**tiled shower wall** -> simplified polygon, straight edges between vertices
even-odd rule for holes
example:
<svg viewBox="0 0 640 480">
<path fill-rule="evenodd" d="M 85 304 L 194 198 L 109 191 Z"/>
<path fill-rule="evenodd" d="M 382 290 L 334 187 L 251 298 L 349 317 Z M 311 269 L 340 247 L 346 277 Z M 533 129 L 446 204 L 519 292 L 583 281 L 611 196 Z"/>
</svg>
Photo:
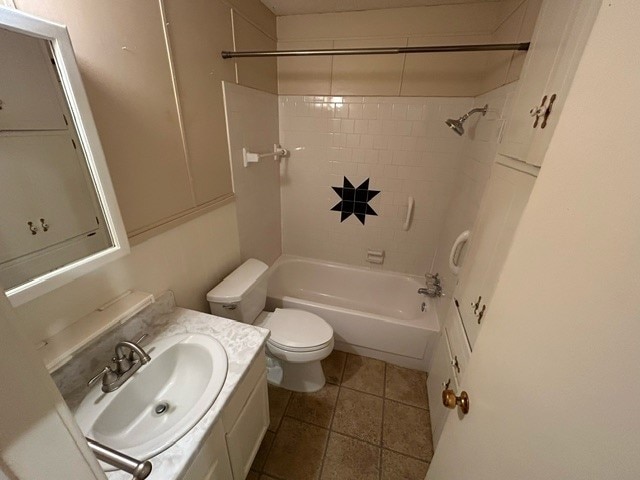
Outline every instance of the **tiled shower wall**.
<svg viewBox="0 0 640 480">
<path fill-rule="evenodd" d="M 481 107 L 488 103 L 489 108 L 486 116 L 476 119 L 475 126 L 469 126 L 460 156 L 459 170 L 454 186 L 450 203 L 446 210 L 432 270 L 440 273 L 446 296 L 437 303 L 438 313 L 441 319 L 446 318 L 446 309 L 450 304 L 450 299 L 456 285 L 456 276 L 449 270 L 448 263 L 449 253 L 456 238 L 460 233 L 473 227 L 484 191 L 490 176 L 498 146 L 499 136 L 511 110 L 511 104 L 517 83 L 514 82 L 474 98 L 474 107 Z"/>
<path fill-rule="evenodd" d="M 280 142 L 291 151 L 290 157 L 281 161 L 281 185 L 283 252 L 326 260 L 422 275 L 431 268 L 441 234 L 444 217 L 457 185 L 457 173 L 469 138 L 456 136 L 444 124 L 444 119 L 459 117 L 473 105 L 474 98 L 279 96 Z M 345 176 L 356 187 L 366 179 L 370 179 L 369 189 L 381 191 L 369 204 L 378 216 L 367 216 L 363 226 L 353 214 L 342 223 L 340 213 L 330 209 L 341 200 L 331 187 L 341 187 Z M 367 249 L 385 250 L 386 256 L 382 267 L 366 263 Z M 413 220 L 408 231 L 403 230 L 409 196 L 416 198 Z M 478 120 L 474 118 L 466 124 L 471 129 Z"/>
</svg>

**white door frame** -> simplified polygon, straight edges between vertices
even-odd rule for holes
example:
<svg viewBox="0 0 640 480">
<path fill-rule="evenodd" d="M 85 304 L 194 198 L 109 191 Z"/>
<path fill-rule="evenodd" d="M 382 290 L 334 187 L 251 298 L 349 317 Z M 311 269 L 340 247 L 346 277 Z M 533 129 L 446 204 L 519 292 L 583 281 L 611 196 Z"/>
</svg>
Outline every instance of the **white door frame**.
<svg viewBox="0 0 640 480">
<path fill-rule="evenodd" d="M 14 327 L 18 320 L 6 296 L 0 287 L 0 364 L 3 372 L 0 395 L 0 478 L 27 480 L 35 479 L 62 480 L 76 479 L 91 480 L 106 480 L 105 475 L 87 444 L 71 413 L 36 351 Z"/>
</svg>

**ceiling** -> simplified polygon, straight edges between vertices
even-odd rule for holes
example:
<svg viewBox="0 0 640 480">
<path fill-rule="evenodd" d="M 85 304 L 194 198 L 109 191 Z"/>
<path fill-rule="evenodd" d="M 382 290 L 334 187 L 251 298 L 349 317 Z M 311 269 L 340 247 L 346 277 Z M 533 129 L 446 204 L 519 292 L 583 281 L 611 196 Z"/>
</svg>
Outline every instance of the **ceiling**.
<svg viewBox="0 0 640 480">
<path fill-rule="evenodd" d="M 262 3 L 278 16 L 289 15 L 317 13 L 325 13 L 392 8 L 420 6 L 449 5 L 447 4 L 464 4 L 484 2 L 496 2 L 502 0 L 261 0 Z"/>
</svg>

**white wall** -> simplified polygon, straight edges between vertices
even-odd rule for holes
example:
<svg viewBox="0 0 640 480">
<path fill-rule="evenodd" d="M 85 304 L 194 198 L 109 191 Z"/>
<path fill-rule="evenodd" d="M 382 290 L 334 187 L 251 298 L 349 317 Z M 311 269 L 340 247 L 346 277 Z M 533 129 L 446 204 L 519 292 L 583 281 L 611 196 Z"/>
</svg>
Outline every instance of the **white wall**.
<svg viewBox="0 0 640 480">
<path fill-rule="evenodd" d="M 130 288 L 158 294 L 170 289 L 174 292 L 179 306 L 202 311 L 209 311 L 205 296 L 208 290 L 240 263 L 239 245 L 235 209 L 235 205 L 231 203 L 174 228 L 133 247 L 129 255 L 56 290 L 23 305 L 16 309 L 18 320 L 16 325 L 34 344 L 52 335 Z"/>
<path fill-rule="evenodd" d="M 291 157 L 282 163 L 281 172 L 283 231 L 283 252 L 356 265 L 370 265 L 365 262 L 367 249 L 384 249 L 387 254 L 383 269 L 423 275 L 430 267 L 435 253 L 445 210 L 449 203 L 464 142 L 444 125 L 444 119 L 461 116 L 471 107 L 473 100 L 469 98 L 375 97 L 326 97 L 280 96 L 280 132 L 282 145 L 292 151 Z M 367 216 L 364 227 L 353 215 L 341 223 L 340 213 L 329 210 L 341 200 L 330 187 L 343 185 L 343 176 L 347 176 L 356 187 L 365 179 L 370 178 L 370 188 L 382 192 L 369 203 L 379 216 Z M 411 230 L 404 232 L 402 228 L 409 194 L 417 199 Z"/>
<path fill-rule="evenodd" d="M 513 96 L 518 82 L 514 82 L 475 98 L 473 107 L 481 107 L 488 103 L 489 107 L 486 116 L 474 115 L 465 124 L 466 134 L 461 139 L 463 147 L 450 203 L 447 208 L 439 238 L 432 271 L 440 273 L 445 294 L 444 298 L 438 301 L 438 312 L 441 319 L 445 318 L 446 311 L 455 288 L 457 279 L 448 266 L 449 253 L 454 241 L 460 233 L 473 227 L 484 191 L 491 172 L 498 146 L 498 136 L 510 114 Z M 460 259 L 464 261 L 464 254 Z"/>
<path fill-rule="evenodd" d="M 273 152 L 273 145 L 279 143 L 278 122 L 278 99 L 277 95 L 226 82 L 224 86 L 226 115 L 234 191 L 236 195 L 236 207 L 241 257 L 243 261 L 249 258 L 256 258 L 270 265 L 281 255 L 281 220 L 279 162 L 272 157 L 262 159 L 259 163 L 244 167 L 242 150 L 243 146 L 252 152 Z"/>
<path fill-rule="evenodd" d="M 528 42 L 531 38 L 541 0 L 507 0 L 503 1 L 469 3 L 454 5 L 440 5 L 320 14 L 282 16 L 277 18 L 279 50 L 295 49 L 356 48 L 382 46 L 402 46 Z M 395 55 L 278 58 L 279 94 L 332 95 L 443 96 L 475 96 L 518 79 L 525 53 L 507 51 Z"/>
</svg>

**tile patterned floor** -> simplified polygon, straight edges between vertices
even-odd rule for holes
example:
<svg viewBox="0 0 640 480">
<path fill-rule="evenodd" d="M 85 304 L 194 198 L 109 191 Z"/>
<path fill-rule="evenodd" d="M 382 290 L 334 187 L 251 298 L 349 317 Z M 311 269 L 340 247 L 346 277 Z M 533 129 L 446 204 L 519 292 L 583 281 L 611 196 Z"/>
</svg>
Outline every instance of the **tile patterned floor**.
<svg viewBox="0 0 640 480">
<path fill-rule="evenodd" d="M 294 393 L 269 385 L 269 393 L 271 424 L 246 480 L 424 480 L 433 452 L 425 373 L 395 366 L 375 359 L 335 351 L 323 362 L 327 383 L 321 391 L 310 394 Z"/>
</svg>

